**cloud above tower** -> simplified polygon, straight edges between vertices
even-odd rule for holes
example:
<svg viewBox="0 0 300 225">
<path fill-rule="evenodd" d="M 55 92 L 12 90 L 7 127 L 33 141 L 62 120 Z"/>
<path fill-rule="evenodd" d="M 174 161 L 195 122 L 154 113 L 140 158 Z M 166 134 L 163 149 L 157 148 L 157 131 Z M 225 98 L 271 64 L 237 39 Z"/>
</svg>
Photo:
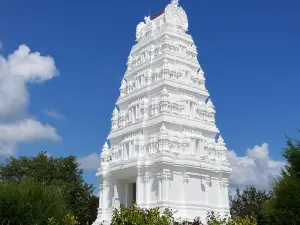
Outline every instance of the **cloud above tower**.
<svg viewBox="0 0 300 225">
<path fill-rule="evenodd" d="M 40 122 L 35 119 L 28 117 L 27 111 L 29 104 L 29 95 L 27 87 L 28 84 L 41 83 L 51 79 L 59 75 L 54 59 L 49 56 L 43 56 L 38 52 L 32 52 L 28 46 L 24 45 L 20 45 L 16 51 L 6 57 L 4 55 L 0 55 L 0 155 L 9 155 L 13 154 L 17 144 L 23 142 L 28 142 L 43 139 L 58 141 L 60 138 L 55 128 L 50 125 L 40 123 Z"/>
</svg>

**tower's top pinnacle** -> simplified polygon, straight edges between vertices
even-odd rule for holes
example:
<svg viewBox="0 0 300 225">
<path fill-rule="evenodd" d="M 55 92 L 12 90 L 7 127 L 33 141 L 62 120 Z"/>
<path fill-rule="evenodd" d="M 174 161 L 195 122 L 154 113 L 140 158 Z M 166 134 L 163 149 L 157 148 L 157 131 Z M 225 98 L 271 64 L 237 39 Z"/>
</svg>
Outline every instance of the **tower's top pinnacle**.
<svg viewBox="0 0 300 225">
<path fill-rule="evenodd" d="M 143 22 L 141 22 L 137 25 L 136 32 L 136 41 L 138 42 L 154 35 L 155 32 L 161 31 L 163 27 L 167 27 L 167 29 L 182 33 L 184 33 L 188 31 L 188 21 L 187 16 L 185 12 L 182 7 L 179 6 L 179 0 L 171 0 L 170 4 L 167 5 L 165 9 L 153 15 L 152 17 L 148 16 L 145 17 Z"/>
<path fill-rule="evenodd" d="M 171 3 L 176 5 L 176 7 L 179 3 L 179 0 L 172 0 Z"/>
</svg>

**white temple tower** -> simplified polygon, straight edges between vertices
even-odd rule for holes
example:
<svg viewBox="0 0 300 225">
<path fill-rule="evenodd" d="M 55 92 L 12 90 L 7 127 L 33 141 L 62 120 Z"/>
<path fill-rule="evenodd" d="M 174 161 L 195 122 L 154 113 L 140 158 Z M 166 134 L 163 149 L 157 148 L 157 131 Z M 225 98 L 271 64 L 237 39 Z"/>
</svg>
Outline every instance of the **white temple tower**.
<svg viewBox="0 0 300 225">
<path fill-rule="evenodd" d="M 197 49 L 191 36 L 187 34 L 188 28 L 188 21 L 186 13 L 178 4 L 178 0 L 173 0 L 165 9 L 151 18 L 146 16 L 144 21 L 137 25 L 136 32 L 136 43 L 132 48 L 128 59 L 126 72 L 120 88 L 120 96 L 117 101 L 112 116 L 112 127 L 108 139 L 110 143 L 110 148 L 106 142 L 101 152 L 101 164 L 97 174 L 101 182 L 100 187 L 100 202 L 97 221 L 93 225 L 99 225 L 104 220 L 109 225 L 114 207 L 118 208 L 122 204 L 128 207 L 134 200 L 141 207 L 150 207 L 171 208 L 178 211 L 174 216 L 191 220 L 198 216 L 205 218 L 207 212 L 212 210 L 221 214 L 229 213 L 228 190 L 228 178 L 231 171 L 227 156 L 227 149 L 215 123 L 215 109 L 205 85 L 204 73 L 197 59 Z"/>
</svg>

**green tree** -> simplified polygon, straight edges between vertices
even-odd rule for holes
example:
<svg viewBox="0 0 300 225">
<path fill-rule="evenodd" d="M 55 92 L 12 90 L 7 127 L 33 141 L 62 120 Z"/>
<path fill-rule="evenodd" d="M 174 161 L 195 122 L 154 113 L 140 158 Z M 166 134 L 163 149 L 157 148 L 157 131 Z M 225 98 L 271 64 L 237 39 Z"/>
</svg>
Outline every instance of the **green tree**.
<svg viewBox="0 0 300 225">
<path fill-rule="evenodd" d="M 69 212 L 66 202 L 62 196 L 62 194 L 56 187 L 50 186 L 30 181 L 24 181 L 20 182 L 4 182 L 0 183 L 0 224 L 20 225 L 18 224 L 27 225 L 47 225 L 51 221 L 55 220 L 57 225 L 62 225 L 69 224 L 71 223 L 66 223 L 68 218 L 66 216 Z"/>
<path fill-rule="evenodd" d="M 173 217 L 173 213 L 170 210 L 166 209 L 161 215 L 159 208 L 142 209 L 140 208 L 134 203 L 130 207 L 126 208 L 122 204 L 119 210 L 117 209 L 116 208 L 113 214 L 112 221 L 111 225 L 135 225 L 133 224 L 140 225 L 170 225 L 174 223 Z"/>
<path fill-rule="evenodd" d="M 89 221 L 88 219 L 88 224 L 91 224 L 96 220 L 97 216 L 98 209 L 99 203 L 99 197 L 95 196 L 96 195 L 91 195 L 89 199 L 88 210 L 89 216 L 88 214 Z"/>
<path fill-rule="evenodd" d="M 257 222 L 255 217 L 253 216 L 247 216 L 249 215 L 238 217 L 233 217 L 231 218 L 227 216 L 220 216 L 219 214 L 212 212 L 208 212 L 206 217 L 207 225 L 257 225 Z"/>
<path fill-rule="evenodd" d="M 202 225 L 200 218 L 195 218 L 193 222 L 189 221 L 185 221 L 175 222 L 174 219 L 172 210 L 166 209 L 161 215 L 161 211 L 158 207 L 154 208 L 144 209 L 140 208 L 134 203 L 130 207 L 126 208 L 122 204 L 119 210 L 117 209 L 114 211 L 111 225 L 174 225 L 172 224 L 179 225 Z M 256 219 L 254 216 L 236 217 L 231 218 L 227 216 L 220 216 L 219 214 L 212 212 L 208 212 L 206 220 L 206 224 L 211 225 L 257 225 Z"/>
<path fill-rule="evenodd" d="M 66 201 L 72 215 L 76 216 L 76 217 L 80 223 L 86 225 L 87 222 L 92 220 L 96 215 L 91 215 L 90 210 L 91 204 L 90 202 L 93 190 L 93 186 L 84 182 L 82 175 L 84 170 L 80 169 L 75 156 L 62 157 L 56 158 L 47 156 L 47 152 L 42 152 L 37 155 L 38 156 L 32 157 L 23 156 L 19 158 L 10 157 L 4 164 L 0 166 L 0 181 L 9 181 L 20 182 L 27 179 L 47 185 L 59 187 L 63 197 Z"/>
<path fill-rule="evenodd" d="M 243 217 L 250 216 L 254 216 L 259 224 L 263 224 L 262 219 L 261 213 L 262 203 L 270 199 L 270 193 L 268 193 L 264 190 L 258 190 L 253 186 L 249 186 L 251 187 L 247 187 L 241 191 L 238 187 L 236 190 L 236 194 L 230 197 L 230 213 L 232 217 L 245 218 Z"/>
<path fill-rule="evenodd" d="M 284 149 L 283 154 L 284 157 L 287 161 L 286 167 L 282 171 L 280 175 L 274 182 L 272 189 L 272 198 L 263 205 L 263 211 L 265 220 L 265 224 L 275 224 L 279 225 L 284 224 L 295 225 L 300 224 L 300 140 L 292 140 L 291 138 L 287 138 L 287 147 Z"/>
</svg>

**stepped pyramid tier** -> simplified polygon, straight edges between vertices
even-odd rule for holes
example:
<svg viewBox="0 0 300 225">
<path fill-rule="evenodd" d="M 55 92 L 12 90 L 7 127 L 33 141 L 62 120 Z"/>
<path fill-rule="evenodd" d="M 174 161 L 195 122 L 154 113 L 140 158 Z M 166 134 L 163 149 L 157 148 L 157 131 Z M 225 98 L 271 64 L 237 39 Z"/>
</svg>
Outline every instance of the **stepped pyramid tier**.
<svg viewBox="0 0 300 225">
<path fill-rule="evenodd" d="M 227 149 L 223 139 L 220 134 L 215 122 L 215 107 L 205 86 L 204 73 L 197 59 L 197 49 L 191 36 L 187 34 L 188 28 L 188 21 L 186 13 L 179 5 L 177 0 L 173 0 L 164 10 L 152 17 L 145 17 L 144 21 L 138 24 L 136 30 L 136 43 L 132 48 L 127 61 L 127 69 L 120 87 L 120 94 L 111 118 L 111 131 L 108 137 L 109 145 L 105 142 L 101 155 L 101 162 L 97 175 L 100 181 L 100 202 L 97 221 L 93 225 L 105 224 L 109 224 L 114 209 L 119 208 L 121 204 L 128 206 L 134 201 L 141 207 L 146 208 L 150 207 L 171 208 L 177 211 L 175 217 L 191 220 L 198 216 L 205 218 L 207 211 L 213 210 L 223 215 L 229 212 L 228 189 L 228 178 L 231 171 L 227 156 Z"/>
</svg>

